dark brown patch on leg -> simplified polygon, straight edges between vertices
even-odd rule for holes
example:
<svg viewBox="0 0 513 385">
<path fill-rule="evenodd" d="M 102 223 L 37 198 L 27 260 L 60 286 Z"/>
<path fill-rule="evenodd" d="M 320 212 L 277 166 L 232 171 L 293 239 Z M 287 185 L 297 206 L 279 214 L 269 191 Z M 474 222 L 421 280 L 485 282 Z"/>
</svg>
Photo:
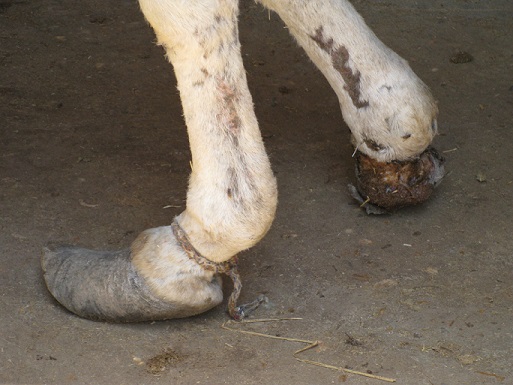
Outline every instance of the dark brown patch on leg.
<svg viewBox="0 0 513 385">
<path fill-rule="evenodd" d="M 229 199 L 233 199 L 236 203 L 240 203 L 242 202 L 239 189 L 239 179 L 236 171 L 234 168 L 230 167 L 228 170 L 228 182 L 227 195 Z"/>
<path fill-rule="evenodd" d="M 217 80 L 217 87 L 219 94 L 221 108 L 218 117 L 220 126 L 224 131 L 226 140 L 230 142 L 229 146 L 231 155 L 235 157 L 234 162 L 236 168 L 232 166 L 227 169 L 226 188 L 226 194 L 231 201 L 236 205 L 240 205 L 242 210 L 246 209 L 245 197 L 251 202 L 258 202 L 259 198 L 246 197 L 241 190 L 250 191 L 259 196 L 258 189 L 253 178 L 253 173 L 249 168 L 246 161 L 246 156 L 240 147 L 239 142 L 239 138 L 242 128 L 243 123 L 239 115 L 237 108 L 239 104 L 239 96 L 237 90 L 230 84 L 221 78 Z"/>
<path fill-rule="evenodd" d="M 204 78 L 201 80 L 194 81 L 194 82 L 192 83 L 194 87 L 204 86 L 205 80 L 209 78 L 210 77 L 210 73 L 208 71 L 205 67 L 201 67 L 203 68 L 200 68 L 201 73 L 202 74 Z M 200 76 L 197 77 L 201 77 L 201 75 Z"/>
<path fill-rule="evenodd" d="M 386 148 L 373 140 L 366 138 L 368 139 L 364 139 L 364 142 L 367 146 L 369 148 L 372 150 L 377 152 Z"/>
<path fill-rule="evenodd" d="M 361 108 L 366 107 L 370 104 L 367 100 L 361 101 L 360 98 L 360 74 L 359 70 L 354 73 L 348 64 L 349 58 L 349 54 L 347 50 L 343 45 L 338 48 L 332 54 L 332 60 L 334 68 L 340 73 L 346 84 L 345 84 L 344 88 L 348 93 L 353 103 L 357 108 Z"/>
<path fill-rule="evenodd" d="M 310 35 L 310 38 L 315 41 L 320 48 L 324 51 L 328 53 L 332 53 L 334 43 L 332 38 L 326 39 L 323 34 L 323 27 L 321 26 L 315 31 L 315 35 Z"/>
<path fill-rule="evenodd" d="M 323 27 L 320 27 L 315 31 L 315 35 L 310 35 L 310 37 L 320 48 L 331 56 L 333 68 L 340 73 L 345 83 L 344 87 L 356 108 L 363 108 L 369 106 L 369 102 L 366 100 L 360 100 L 360 80 L 361 74 L 357 69 L 354 73 L 349 64 L 348 65 L 350 56 L 348 51 L 343 45 L 335 47 L 335 44 L 332 38 L 326 38 L 323 34 Z"/>
</svg>

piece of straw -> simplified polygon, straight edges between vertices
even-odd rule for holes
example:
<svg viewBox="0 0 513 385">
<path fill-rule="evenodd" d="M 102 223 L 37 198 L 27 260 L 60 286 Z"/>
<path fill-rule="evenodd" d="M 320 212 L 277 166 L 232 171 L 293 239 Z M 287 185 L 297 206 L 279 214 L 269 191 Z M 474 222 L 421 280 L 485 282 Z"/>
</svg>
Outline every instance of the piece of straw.
<svg viewBox="0 0 513 385">
<path fill-rule="evenodd" d="M 318 340 L 314 341 L 302 339 L 277 336 L 234 328 L 227 326 L 235 323 L 234 321 L 230 320 L 220 325 L 223 329 L 239 333 L 273 339 L 294 342 L 306 343 L 308 345 L 294 352 L 293 356 L 297 361 L 316 366 L 366 377 L 391 383 L 397 382 L 395 379 L 374 375 L 369 373 L 361 372 L 336 366 L 325 364 L 321 362 L 303 359 L 296 356 L 321 344 Z M 271 319 L 265 319 L 245 320 L 237 322 L 237 324 L 267 322 L 274 322 L 294 320 L 300 320 L 303 318 L 275 318 Z"/>
</svg>

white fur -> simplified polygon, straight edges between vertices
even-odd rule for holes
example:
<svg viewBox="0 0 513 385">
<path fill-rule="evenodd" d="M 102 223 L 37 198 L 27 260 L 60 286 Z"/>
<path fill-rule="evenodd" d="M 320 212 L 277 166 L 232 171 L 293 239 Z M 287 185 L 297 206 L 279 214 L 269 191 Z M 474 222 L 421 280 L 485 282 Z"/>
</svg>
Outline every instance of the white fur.
<svg viewBox="0 0 513 385">
<path fill-rule="evenodd" d="M 238 252 L 252 246 L 264 236 L 273 221 L 277 202 L 276 185 L 259 131 L 241 57 L 237 28 L 238 5 L 236 0 L 139 0 L 142 10 L 149 21 L 175 70 L 190 140 L 193 167 L 187 198 L 187 209 L 177 218 L 194 247 L 207 258 L 215 262 L 226 261 Z M 329 81 L 338 96 L 344 118 L 352 132 L 355 144 L 359 150 L 379 160 L 406 159 L 420 154 L 431 141 L 436 131 L 436 105 L 428 89 L 412 72 L 407 63 L 378 40 L 348 1 L 340 0 L 260 0 L 263 4 L 279 14 L 295 37 Z M 348 94 L 344 78 L 334 65 L 334 51 L 347 51 L 346 70 L 354 76 L 358 94 L 357 98 Z M 172 277 L 176 272 L 169 265 L 169 259 L 160 252 L 154 258 L 163 262 L 147 270 L 146 278 L 157 277 L 164 271 Z M 171 282 L 156 279 L 153 285 L 163 292 Z M 176 243 L 172 234 L 166 234 L 167 242 Z M 165 249 L 170 253 L 177 252 L 174 245 Z M 182 256 L 172 263 L 186 263 Z"/>
<path fill-rule="evenodd" d="M 328 80 L 339 98 L 344 119 L 352 131 L 355 146 L 361 151 L 380 161 L 403 160 L 418 155 L 428 146 L 436 133 L 436 123 L 437 109 L 436 104 L 427 87 L 412 71 L 405 60 L 384 45 L 366 25 L 363 20 L 348 1 L 336 0 L 311 1 L 306 0 L 259 0 L 266 6 L 276 11 L 287 25 L 290 31 Z M 350 57 L 349 64 L 351 68 L 361 74 L 361 99 L 370 102 L 368 107 L 359 109 L 354 106 L 345 89 L 342 77 L 334 69 L 329 55 L 320 49 L 311 37 L 321 26 L 326 37 L 333 39 L 335 45 L 343 46 L 348 50 Z M 385 147 L 382 151 L 373 151 L 364 142 L 365 137 Z"/>
<path fill-rule="evenodd" d="M 213 273 L 204 269 L 190 259 L 177 243 L 170 225 L 147 230 L 141 233 L 133 244 L 132 249 L 132 262 L 135 268 L 142 276 L 155 296 L 164 301 L 188 308 L 197 308 L 196 314 L 208 310 L 221 302 L 223 297 L 220 277 L 214 277 Z"/>
<path fill-rule="evenodd" d="M 193 170 L 190 179 L 186 210 L 177 219 L 196 249 L 207 258 L 217 262 L 227 260 L 240 251 L 251 247 L 265 235 L 273 220 L 277 201 L 276 183 L 262 141 L 248 88 L 240 51 L 237 29 L 237 1 L 184 1 L 140 0 L 141 7 L 146 17 L 153 27 L 160 43 L 165 47 L 169 60 L 173 64 L 178 83 L 191 146 Z"/>
</svg>

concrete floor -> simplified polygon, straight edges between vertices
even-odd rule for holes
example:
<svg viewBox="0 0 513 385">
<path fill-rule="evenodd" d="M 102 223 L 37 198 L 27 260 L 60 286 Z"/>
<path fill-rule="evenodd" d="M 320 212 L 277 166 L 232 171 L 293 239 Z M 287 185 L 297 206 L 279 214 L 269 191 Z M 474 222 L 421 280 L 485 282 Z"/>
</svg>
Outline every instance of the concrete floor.
<svg viewBox="0 0 513 385">
<path fill-rule="evenodd" d="M 280 187 L 280 207 L 269 235 L 257 246 L 242 254 L 243 302 L 263 293 L 270 299 L 253 317 L 299 317 L 303 320 L 241 325 L 240 329 L 322 342 L 319 346 L 301 354 L 303 358 L 394 379 L 405 385 L 513 384 L 513 232 L 513 156 L 513 5 L 510 0 L 362 1 L 353 2 L 382 40 L 408 60 L 440 102 L 440 134 L 434 143 L 447 159 L 448 175 L 428 204 L 380 217 L 368 216 L 351 200 L 346 185 L 355 180 L 348 131 L 341 118 L 337 99 L 323 78 L 289 36 L 277 17 L 251 2 L 243 2 L 240 20 L 245 64 L 261 127 Z M 190 155 L 173 74 L 134 0 L 67 2 L 53 0 L 36 2 L 3 0 L 0 9 L 0 384 L 380 384 L 381 380 L 296 362 L 292 353 L 305 344 L 243 334 L 220 328 L 227 319 L 224 305 L 192 319 L 133 325 L 116 325 L 82 320 L 60 307 L 46 291 L 39 266 L 40 248 L 51 241 L 104 249 L 126 248 L 142 229 L 167 224 L 183 209 Z M 459 50 L 471 54 L 472 62 L 455 64 L 449 59 Z"/>
</svg>

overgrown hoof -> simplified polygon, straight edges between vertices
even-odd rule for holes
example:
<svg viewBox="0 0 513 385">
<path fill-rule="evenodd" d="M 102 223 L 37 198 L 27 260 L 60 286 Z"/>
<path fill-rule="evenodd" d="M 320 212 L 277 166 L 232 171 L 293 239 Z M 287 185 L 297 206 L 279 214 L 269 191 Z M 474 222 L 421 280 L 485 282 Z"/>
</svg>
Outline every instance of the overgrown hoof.
<svg viewBox="0 0 513 385">
<path fill-rule="evenodd" d="M 192 316 L 209 310 L 222 302 L 221 280 L 216 276 L 206 273 L 198 266 L 192 266 L 187 257 L 173 257 L 151 253 L 163 245 L 151 241 L 162 241 L 162 237 L 168 242 L 175 241 L 166 227 L 144 231 L 138 239 L 138 256 L 129 250 L 111 252 L 107 251 L 95 251 L 74 247 L 44 248 L 41 262 L 47 287 L 56 300 L 66 308 L 81 317 L 93 320 L 115 322 L 138 322 L 162 320 Z M 168 245 L 168 252 L 174 245 Z M 134 258 L 140 263 L 134 263 Z"/>
</svg>

